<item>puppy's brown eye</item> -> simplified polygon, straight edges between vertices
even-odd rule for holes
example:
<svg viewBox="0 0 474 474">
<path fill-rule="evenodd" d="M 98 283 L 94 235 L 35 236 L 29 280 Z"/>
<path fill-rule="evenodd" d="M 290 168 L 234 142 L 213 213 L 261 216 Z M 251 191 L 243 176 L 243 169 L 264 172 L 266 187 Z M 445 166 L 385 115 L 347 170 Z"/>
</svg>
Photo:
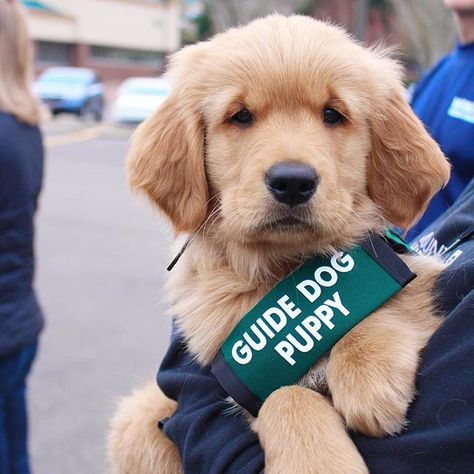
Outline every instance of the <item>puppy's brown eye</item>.
<svg viewBox="0 0 474 474">
<path fill-rule="evenodd" d="M 343 115 L 336 110 L 330 107 L 326 107 L 323 112 L 323 119 L 326 124 L 331 125 L 336 125 L 344 122 L 345 119 Z"/>
<path fill-rule="evenodd" d="M 232 116 L 231 121 L 236 124 L 242 126 L 247 126 L 251 124 L 253 120 L 253 116 L 247 109 L 243 109 L 239 111 L 239 112 Z"/>
</svg>

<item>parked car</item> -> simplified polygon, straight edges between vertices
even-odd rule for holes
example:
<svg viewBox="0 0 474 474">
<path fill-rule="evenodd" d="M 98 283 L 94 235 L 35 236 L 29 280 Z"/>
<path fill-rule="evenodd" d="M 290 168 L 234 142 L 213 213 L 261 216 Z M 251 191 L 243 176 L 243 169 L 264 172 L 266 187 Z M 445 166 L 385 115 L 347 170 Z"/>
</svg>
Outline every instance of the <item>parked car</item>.
<svg viewBox="0 0 474 474">
<path fill-rule="evenodd" d="M 165 100 L 169 93 L 170 85 L 169 80 L 163 76 L 159 78 L 131 78 L 124 81 L 118 91 L 118 96 L 112 107 L 112 120 L 117 123 L 132 124 L 137 124 L 144 120 Z"/>
<path fill-rule="evenodd" d="M 105 104 L 104 95 L 104 88 L 102 82 L 93 70 L 84 68 L 66 67 L 52 67 L 45 70 L 39 77 L 34 85 L 35 92 L 40 99 L 50 110 L 54 116 L 60 113 L 71 113 L 84 118 L 91 118 L 97 121 L 101 121 L 103 117 Z"/>
</svg>

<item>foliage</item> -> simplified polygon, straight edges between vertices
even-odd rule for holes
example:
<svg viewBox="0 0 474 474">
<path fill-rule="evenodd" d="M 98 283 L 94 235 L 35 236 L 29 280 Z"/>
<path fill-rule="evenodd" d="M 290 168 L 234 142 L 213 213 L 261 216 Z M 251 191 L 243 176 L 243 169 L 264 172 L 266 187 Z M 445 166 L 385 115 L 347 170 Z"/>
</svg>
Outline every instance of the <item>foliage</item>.
<svg viewBox="0 0 474 474">
<path fill-rule="evenodd" d="M 301 5 L 296 11 L 296 13 L 304 15 L 311 15 L 314 11 L 318 3 L 318 0 L 304 0 L 301 4 Z"/>
<path fill-rule="evenodd" d="M 253 0 L 207 0 L 206 4 L 215 32 L 222 31 L 230 27 L 241 24 L 245 24 L 255 18 L 267 15 L 276 12 L 287 14 L 299 11 L 302 5 L 307 0 L 263 0 L 259 1 Z"/>
<path fill-rule="evenodd" d="M 392 8 L 392 6 L 390 0 L 370 0 L 369 3 L 370 8 L 374 9 L 378 9 L 382 11 L 387 14 L 391 12 Z"/>
<path fill-rule="evenodd" d="M 199 41 L 207 39 L 212 35 L 212 25 L 210 17 L 208 12 L 206 8 L 204 11 L 193 20 L 196 25 L 197 31 L 197 38 Z"/>
</svg>

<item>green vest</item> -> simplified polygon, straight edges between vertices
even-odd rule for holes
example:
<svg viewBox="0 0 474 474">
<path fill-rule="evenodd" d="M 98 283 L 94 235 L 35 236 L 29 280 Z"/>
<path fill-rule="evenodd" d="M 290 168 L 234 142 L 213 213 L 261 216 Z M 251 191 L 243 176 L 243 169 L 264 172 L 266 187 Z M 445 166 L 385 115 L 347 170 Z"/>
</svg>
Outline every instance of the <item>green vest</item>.
<svg viewBox="0 0 474 474">
<path fill-rule="evenodd" d="M 346 252 L 339 252 L 330 257 L 314 257 L 280 282 L 244 316 L 224 343 L 212 364 L 211 370 L 225 391 L 240 405 L 256 417 L 263 402 L 272 392 L 283 386 L 295 384 L 346 334 L 358 323 L 378 308 L 416 277 L 391 247 L 398 251 L 409 250 L 405 242 L 395 235 L 388 232 L 384 238 L 372 235 L 360 245 Z"/>
</svg>

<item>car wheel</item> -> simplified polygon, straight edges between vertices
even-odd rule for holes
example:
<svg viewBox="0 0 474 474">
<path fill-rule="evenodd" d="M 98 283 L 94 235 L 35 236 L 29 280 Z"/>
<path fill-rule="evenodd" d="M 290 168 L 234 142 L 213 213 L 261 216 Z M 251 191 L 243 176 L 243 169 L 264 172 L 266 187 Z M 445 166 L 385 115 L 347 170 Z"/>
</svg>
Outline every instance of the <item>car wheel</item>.
<svg viewBox="0 0 474 474">
<path fill-rule="evenodd" d="M 98 98 L 96 101 L 96 105 L 94 111 L 94 118 L 96 122 L 100 122 L 103 120 L 104 104 L 102 98 Z"/>
<path fill-rule="evenodd" d="M 79 112 L 79 117 L 84 121 L 88 121 L 94 118 L 94 105 L 92 100 L 88 100 L 88 101 L 84 103 Z"/>
</svg>

